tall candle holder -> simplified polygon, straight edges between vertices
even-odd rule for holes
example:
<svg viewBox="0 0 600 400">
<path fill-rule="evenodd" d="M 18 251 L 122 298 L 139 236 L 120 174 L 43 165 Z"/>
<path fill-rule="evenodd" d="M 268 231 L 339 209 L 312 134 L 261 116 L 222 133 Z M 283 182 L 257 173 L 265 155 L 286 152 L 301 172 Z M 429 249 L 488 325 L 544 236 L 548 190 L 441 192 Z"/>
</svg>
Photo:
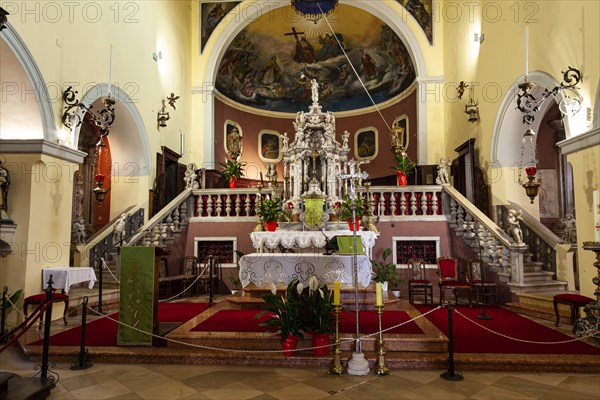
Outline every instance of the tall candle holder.
<svg viewBox="0 0 600 400">
<path fill-rule="evenodd" d="M 329 371 L 330 373 L 340 375 L 344 373 L 344 369 L 341 363 L 340 335 L 339 332 L 339 317 L 342 307 L 341 305 L 334 305 L 335 323 L 335 328 L 334 351 L 334 356 L 332 365 Z"/>
<path fill-rule="evenodd" d="M 377 361 L 376 365 L 374 369 L 377 375 L 389 375 L 390 373 L 388 366 L 385 363 L 384 355 L 385 353 L 384 342 L 382 329 L 382 325 L 383 305 L 374 305 L 378 316 L 378 321 L 379 331 L 377 343 L 378 347 L 377 354 Z"/>
</svg>

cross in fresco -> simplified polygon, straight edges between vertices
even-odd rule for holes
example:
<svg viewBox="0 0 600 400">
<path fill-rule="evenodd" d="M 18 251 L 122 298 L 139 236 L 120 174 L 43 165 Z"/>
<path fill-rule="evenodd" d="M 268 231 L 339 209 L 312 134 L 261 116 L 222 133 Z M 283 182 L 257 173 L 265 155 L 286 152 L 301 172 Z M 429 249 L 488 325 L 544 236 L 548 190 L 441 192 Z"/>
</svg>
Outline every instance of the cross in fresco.
<svg viewBox="0 0 600 400">
<path fill-rule="evenodd" d="M 303 35 L 306 33 L 304 32 L 297 32 L 295 28 L 296 27 L 292 27 L 292 32 L 286 33 L 283 35 L 288 36 L 293 35 L 297 43 L 298 42 L 300 41 L 299 36 L 299 35 Z"/>
</svg>

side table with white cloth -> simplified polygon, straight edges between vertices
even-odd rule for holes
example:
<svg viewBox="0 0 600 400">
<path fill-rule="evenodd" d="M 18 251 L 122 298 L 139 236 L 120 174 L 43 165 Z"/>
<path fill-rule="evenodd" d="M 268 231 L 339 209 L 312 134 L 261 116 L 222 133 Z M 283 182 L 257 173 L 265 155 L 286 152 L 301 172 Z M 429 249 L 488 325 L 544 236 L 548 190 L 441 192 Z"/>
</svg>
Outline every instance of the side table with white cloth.
<svg viewBox="0 0 600 400">
<path fill-rule="evenodd" d="M 88 286 L 90 290 L 93 288 L 96 280 L 96 276 L 93 267 L 49 267 L 44 269 L 42 275 L 43 283 L 42 285 L 45 290 L 46 287 L 51 274 L 53 282 L 52 288 L 56 289 L 61 289 L 65 293 L 69 292 L 71 286 L 82 282 L 89 282 Z"/>
<path fill-rule="evenodd" d="M 327 283 L 330 287 L 337 279 L 344 286 L 353 285 L 352 255 L 325 255 L 318 253 L 252 253 L 241 257 L 239 261 L 240 267 L 239 275 L 243 288 L 252 282 L 257 286 L 268 285 L 275 283 L 283 283 L 287 284 L 296 278 L 306 286 L 311 276 L 316 275 L 320 283 Z M 357 268 L 359 284 L 366 288 L 371 280 L 371 264 L 367 255 L 357 255 Z"/>
<path fill-rule="evenodd" d="M 280 230 L 273 232 L 252 232 L 251 235 L 252 244 L 258 253 L 262 253 L 263 249 L 272 250 L 279 249 L 280 244 L 284 248 L 289 250 L 296 249 L 313 252 L 319 249 L 324 249 L 327 242 L 336 236 L 352 236 L 353 232 L 349 230 L 334 230 L 312 231 L 291 231 Z M 371 258 L 372 256 L 372 248 L 374 247 L 378 234 L 371 231 L 357 231 L 356 235 L 361 238 L 363 246 L 364 254 Z"/>
</svg>

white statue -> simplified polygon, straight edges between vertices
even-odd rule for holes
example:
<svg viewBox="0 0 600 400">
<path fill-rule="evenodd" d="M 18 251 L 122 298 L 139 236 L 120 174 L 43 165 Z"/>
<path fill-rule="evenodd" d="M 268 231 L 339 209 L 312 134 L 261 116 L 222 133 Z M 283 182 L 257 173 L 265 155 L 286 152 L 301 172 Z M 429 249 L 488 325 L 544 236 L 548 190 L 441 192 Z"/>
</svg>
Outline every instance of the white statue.
<svg viewBox="0 0 600 400">
<path fill-rule="evenodd" d="M 562 238 L 565 242 L 570 243 L 576 243 L 577 241 L 576 224 L 576 220 L 572 214 L 567 214 L 564 219 L 560 220 L 563 227 L 563 233 Z"/>
<path fill-rule="evenodd" d="M 195 163 L 191 163 L 187 165 L 187 169 L 185 173 L 184 180 L 186 185 L 185 189 L 199 189 L 199 184 L 197 180 L 197 176 L 196 171 L 197 168 Z"/>
<path fill-rule="evenodd" d="M 441 185 L 448 184 L 450 183 L 449 176 L 449 169 L 451 165 L 452 161 L 450 160 L 447 161 L 443 158 L 441 158 L 437 168 L 438 173 L 436 179 L 436 184 Z"/>
<path fill-rule="evenodd" d="M 127 220 L 129 216 L 129 213 L 123 213 L 115 223 L 113 235 L 113 242 L 115 246 L 121 246 L 123 241 L 124 241 L 126 233 L 126 228 Z"/>
<path fill-rule="evenodd" d="M 510 209 L 508 216 L 508 231 L 513 238 L 517 244 L 523 244 L 523 237 L 521 228 L 519 222 L 522 221 L 522 212 L 514 209 Z"/>
<path fill-rule="evenodd" d="M 312 99 L 313 105 L 317 105 L 318 104 L 319 96 L 318 92 L 319 86 L 316 80 L 317 79 L 312 79 L 311 82 Z"/>
<path fill-rule="evenodd" d="M 73 223 L 72 231 L 73 233 L 73 243 L 76 244 L 81 244 L 85 243 L 86 236 L 85 231 L 85 226 L 84 221 L 83 219 L 79 219 Z"/>
</svg>

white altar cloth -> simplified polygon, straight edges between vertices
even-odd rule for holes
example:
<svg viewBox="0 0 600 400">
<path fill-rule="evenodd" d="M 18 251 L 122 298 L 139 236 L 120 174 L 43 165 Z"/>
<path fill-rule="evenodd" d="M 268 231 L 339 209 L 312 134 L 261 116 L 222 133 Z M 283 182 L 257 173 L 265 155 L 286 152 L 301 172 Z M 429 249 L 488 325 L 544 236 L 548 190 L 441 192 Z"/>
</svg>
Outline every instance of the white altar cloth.
<svg viewBox="0 0 600 400">
<path fill-rule="evenodd" d="M 44 269 L 43 270 L 43 287 L 46 288 L 50 275 L 52 275 L 53 285 L 51 286 L 55 289 L 62 289 L 64 293 L 68 293 L 72 285 L 83 282 L 89 282 L 88 287 L 92 289 L 96 280 L 96 277 L 93 268 L 89 267 L 49 267 Z"/>
<path fill-rule="evenodd" d="M 321 283 L 327 283 L 332 289 L 334 280 L 340 281 L 342 285 L 353 286 L 352 256 L 326 255 L 315 253 L 276 253 L 262 254 L 252 253 L 241 257 L 239 275 L 242 286 L 246 287 L 249 283 L 253 283 L 257 286 L 274 283 L 283 283 L 288 284 L 292 279 L 296 278 L 306 286 L 311 276 L 316 275 Z M 369 258 L 365 255 L 357 255 L 357 267 L 358 281 L 363 287 L 367 287 L 371 280 L 371 264 Z"/>
<path fill-rule="evenodd" d="M 280 244 L 286 249 L 298 248 L 303 249 L 310 248 L 323 249 L 328 240 L 336 236 L 352 236 L 353 234 L 351 230 L 297 231 L 291 231 L 280 230 L 273 232 L 251 232 L 251 238 L 253 246 L 260 254 L 263 248 L 272 250 L 278 248 Z M 376 232 L 368 231 L 357 231 L 356 233 L 362 240 L 365 255 L 371 258 L 372 252 L 377 236 Z"/>
</svg>

